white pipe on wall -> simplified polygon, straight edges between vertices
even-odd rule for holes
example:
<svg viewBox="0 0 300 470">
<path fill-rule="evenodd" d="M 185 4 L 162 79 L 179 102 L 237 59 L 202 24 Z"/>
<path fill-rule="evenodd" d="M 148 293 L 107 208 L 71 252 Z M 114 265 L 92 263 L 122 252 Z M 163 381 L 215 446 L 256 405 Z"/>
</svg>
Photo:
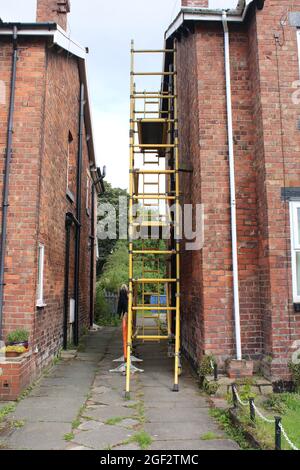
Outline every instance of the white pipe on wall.
<svg viewBox="0 0 300 470">
<path fill-rule="evenodd" d="M 231 216 L 232 255 L 233 271 L 233 283 L 234 305 L 235 334 L 236 346 L 236 360 L 242 360 L 241 338 L 240 315 L 239 288 L 238 263 L 237 246 L 237 234 L 236 211 L 236 199 L 235 176 L 234 156 L 233 139 L 232 109 L 231 92 L 230 56 L 229 35 L 226 11 L 223 11 L 222 17 L 224 33 L 224 46 L 225 64 L 226 86 L 227 118 L 228 137 L 229 155 L 230 192 Z"/>
</svg>

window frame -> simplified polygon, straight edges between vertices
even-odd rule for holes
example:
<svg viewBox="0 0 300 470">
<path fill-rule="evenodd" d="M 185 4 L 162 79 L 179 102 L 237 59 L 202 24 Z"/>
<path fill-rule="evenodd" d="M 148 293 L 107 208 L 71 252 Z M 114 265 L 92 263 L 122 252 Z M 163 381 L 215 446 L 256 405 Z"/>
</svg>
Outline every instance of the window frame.
<svg viewBox="0 0 300 470">
<path fill-rule="evenodd" d="M 75 200 L 74 195 L 72 189 L 72 187 L 70 187 L 70 160 L 71 154 L 70 149 L 71 151 L 71 146 L 74 141 L 73 135 L 71 131 L 69 129 L 68 134 L 68 139 L 67 158 L 67 169 L 66 188 L 66 194 L 70 202 L 74 203 Z"/>
<path fill-rule="evenodd" d="M 291 247 L 291 254 L 292 276 L 293 300 L 294 303 L 300 303 L 300 294 L 298 294 L 297 277 L 297 253 L 300 253 L 300 233 L 298 220 L 299 218 L 297 212 L 300 207 L 300 200 L 296 201 L 290 201 L 289 206 L 290 204 L 290 225 Z"/>
<path fill-rule="evenodd" d="M 86 211 L 88 216 L 90 216 L 91 212 L 91 205 L 92 201 L 91 200 L 92 182 L 92 178 L 90 173 L 87 169 L 86 187 Z"/>
<path fill-rule="evenodd" d="M 298 59 L 299 75 L 300 73 L 300 28 L 297 28 L 297 38 L 298 54 Z"/>
<path fill-rule="evenodd" d="M 45 248 L 44 244 L 40 243 L 38 245 L 38 258 L 37 260 L 38 264 L 37 279 L 36 300 L 36 305 L 39 309 L 47 305 L 45 303 L 44 300 L 44 270 L 45 252 Z"/>
</svg>

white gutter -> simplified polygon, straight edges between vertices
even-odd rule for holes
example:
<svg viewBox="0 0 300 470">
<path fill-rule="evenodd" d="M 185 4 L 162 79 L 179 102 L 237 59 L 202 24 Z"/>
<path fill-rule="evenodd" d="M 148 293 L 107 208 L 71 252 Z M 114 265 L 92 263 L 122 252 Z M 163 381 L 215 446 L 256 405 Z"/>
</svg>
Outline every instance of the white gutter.
<svg viewBox="0 0 300 470">
<path fill-rule="evenodd" d="M 223 11 L 222 18 L 224 33 L 224 45 L 226 88 L 227 116 L 228 139 L 229 155 L 230 194 L 231 214 L 232 255 L 233 271 L 234 316 L 235 324 L 236 356 L 237 360 L 242 360 L 241 338 L 240 315 L 239 288 L 238 261 L 237 236 L 236 209 L 235 167 L 234 162 L 233 130 L 232 115 L 231 81 L 230 64 L 230 56 L 229 33 L 228 28 L 227 15 L 225 11 Z"/>
<path fill-rule="evenodd" d="M 52 39 L 54 44 L 81 59 L 85 59 L 87 54 L 85 48 L 76 42 L 58 25 L 56 25 L 56 29 L 50 29 L 46 27 L 37 29 L 38 28 L 34 28 L 22 27 L 22 23 L 18 27 L 18 36 L 30 36 L 47 37 Z M 11 36 L 12 34 L 12 30 L 9 26 L 6 28 L 0 28 L 0 35 Z"/>
<path fill-rule="evenodd" d="M 171 24 L 165 34 L 165 38 L 168 39 L 186 21 L 213 21 L 222 22 L 223 13 L 223 9 L 213 9 L 197 7 L 192 8 L 190 7 L 183 7 L 175 19 Z M 232 9 L 227 11 L 227 22 L 242 23 L 244 20 L 248 10 L 249 6 L 254 0 L 240 0 L 237 5 L 236 9 Z"/>
</svg>

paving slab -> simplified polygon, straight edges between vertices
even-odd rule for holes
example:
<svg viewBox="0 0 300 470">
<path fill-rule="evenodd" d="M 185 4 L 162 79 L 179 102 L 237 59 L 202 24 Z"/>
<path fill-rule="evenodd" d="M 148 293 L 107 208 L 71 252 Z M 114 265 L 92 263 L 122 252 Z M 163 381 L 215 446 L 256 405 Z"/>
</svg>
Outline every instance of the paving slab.
<svg viewBox="0 0 300 470">
<path fill-rule="evenodd" d="M 28 396 L 17 404 L 15 412 L 11 415 L 11 419 L 21 420 L 25 422 L 24 427 L 14 430 L 6 439 L 6 446 L 13 449 L 51 450 L 64 449 L 68 445 L 63 436 L 72 432 L 72 423 L 77 417 L 80 409 L 85 403 L 98 368 L 98 364 L 105 353 L 117 331 L 109 329 L 87 336 L 84 341 L 87 352 L 81 353 L 72 359 L 60 362 L 44 375 Z M 97 423 L 96 428 L 99 428 L 99 423 Z"/>
<path fill-rule="evenodd" d="M 130 418 L 128 418 L 121 421 L 121 422 L 116 424 L 116 426 L 118 426 L 126 428 L 133 428 L 139 425 L 140 423 L 140 421 Z"/>
<path fill-rule="evenodd" d="M 134 409 L 118 406 L 102 406 L 90 406 L 86 408 L 85 413 L 88 417 L 92 418 L 92 419 L 104 422 L 110 419 L 120 417 L 125 418 L 134 416 L 135 413 Z"/>
<path fill-rule="evenodd" d="M 83 339 L 84 350 L 73 357 L 59 363 L 41 380 L 28 397 L 17 404 L 16 410 L 12 416 L 16 419 L 25 421 L 24 427 L 16 430 L 7 438 L 9 448 L 16 449 L 51 450 L 62 449 L 71 450 L 112 449 L 120 451 L 139 450 L 139 445 L 129 440 L 138 430 L 147 432 L 153 439 L 151 450 L 229 450 L 238 449 L 238 445 L 227 438 L 209 414 L 209 403 L 206 397 L 200 395 L 197 380 L 184 362 L 183 373 L 180 379 L 180 391 L 176 393 L 172 392 L 174 358 L 167 358 L 166 344 L 140 344 L 135 354 L 144 359 L 141 367 L 145 370 L 145 374 L 134 374 L 131 381 L 131 397 L 129 401 L 124 399 L 125 376 L 108 371 L 118 365 L 112 360 L 122 355 L 121 328 L 105 328 L 87 336 Z M 79 427 L 72 431 L 72 423 L 84 405 Z M 201 435 L 211 432 L 221 438 L 208 441 L 201 440 Z M 125 418 L 113 425 L 104 424 L 112 418 Z M 64 436 L 73 432 L 74 436 L 71 442 L 66 442 Z"/>
<path fill-rule="evenodd" d="M 13 418 L 17 420 L 24 420 L 27 422 L 44 422 L 71 423 L 74 419 L 80 408 L 84 400 L 81 398 L 76 399 L 71 397 L 50 398 L 46 397 L 45 401 L 43 398 L 33 398 L 29 397 L 17 406 L 16 410 L 13 414 Z"/>
<path fill-rule="evenodd" d="M 87 447 L 83 446 L 79 446 L 72 444 L 68 445 L 64 450 L 73 451 L 90 451 L 94 449 Z"/>
<path fill-rule="evenodd" d="M 180 451 L 189 450 L 196 450 L 200 451 L 207 450 L 239 450 L 239 446 L 231 440 L 222 439 L 222 440 L 201 441 L 197 440 L 158 441 L 153 442 L 151 446 L 150 445 L 150 450 L 176 450 Z"/>
<path fill-rule="evenodd" d="M 121 444 L 128 440 L 132 436 L 132 432 L 128 430 L 115 426 L 103 425 L 99 434 L 93 431 L 82 431 L 76 434 L 74 441 L 77 444 L 90 447 L 96 450 L 102 450 L 110 448 L 118 444 Z"/>
<path fill-rule="evenodd" d="M 137 444 L 132 443 L 128 444 L 119 446 L 113 448 L 114 451 L 133 451 L 140 450 L 140 448 Z"/>
<path fill-rule="evenodd" d="M 184 426 L 182 422 L 177 422 L 149 423 L 144 424 L 144 430 L 155 440 L 192 440 L 198 437 L 200 440 L 200 436 L 208 432 L 213 432 L 217 434 L 220 432 L 219 428 L 212 420 L 207 414 L 207 416 L 203 415 L 199 421 L 200 422 L 193 422 L 185 421 Z"/>
<path fill-rule="evenodd" d="M 203 416 L 207 417 L 208 413 L 202 408 L 187 408 L 183 406 L 179 408 L 169 406 L 165 408 L 146 408 L 145 411 L 148 420 L 152 423 L 178 423 L 193 422 L 198 423 L 202 421 Z"/>
<path fill-rule="evenodd" d="M 25 426 L 19 429 L 15 430 L 6 442 L 9 449 L 18 450 L 60 450 L 65 447 L 66 443 L 64 439 L 64 435 L 70 432 L 70 426 L 68 423 L 46 422 L 31 422 L 29 423 L 25 423 Z"/>
<path fill-rule="evenodd" d="M 96 432 L 101 432 L 101 429 L 100 429 L 103 424 L 98 421 L 90 420 L 86 421 L 84 421 L 77 429 L 74 433 L 75 435 L 80 431 L 90 431 L 92 430 Z"/>
</svg>

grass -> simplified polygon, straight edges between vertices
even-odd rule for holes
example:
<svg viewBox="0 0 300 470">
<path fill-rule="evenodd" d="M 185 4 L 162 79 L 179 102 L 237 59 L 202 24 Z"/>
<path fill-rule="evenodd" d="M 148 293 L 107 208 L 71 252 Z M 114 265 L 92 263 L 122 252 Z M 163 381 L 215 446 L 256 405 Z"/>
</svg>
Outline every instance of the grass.
<svg viewBox="0 0 300 470">
<path fill-rule="evenodd" d="M 74 419 L 72 423 L 72 430 L 74 430 L 78 428 L 80 426 L 81 422 L 79 417 L 78 417 Z"/>
<path fill-rule="evenodd" d="M 125 418 L 123 417 L 114 417 L 109 419 L 104 423 L 107 425 L 113 426 L 118 424 L 122 422 Z"/>
<path fill-rule="evenodd" d="M 25 421 L 21 420 L 15 420 L 12 422 L 12 426 L 16 429 L 19 429 L 25 426 Z"/>
<path fill-rule="evenodd" d="M 75 437 L 73 432 L 69 433 L 68 433 L 64 435 L 64 440 L 68 442 L 71 442 L 74 438 Z"/>
<path fill-rule="evenodd" d="M 141 449 L 146 450 L 152 443 L 152 439 L 150 435 L 144 431 L 140 431 L 132 436 L 130 440 L 130 442 L 134 442 L 138 444 L 139 445 Z"/>
<path fill-rule="evenodd" d="M 231 421 L 228 411 L 223 409 L 211 408 L 209 412 L 212 417 L 216 419 L 220 426 L 227 436 L 229 438 L 237 442 L 241 449 L 246 450 L 250 450 L 252 449 L 250 445 L 246 439 L 242 430 L 234 426 Z"/>
<path fill-rule="evenodd" d="M 106 327 L 118 327 L 122 324 L 121 320 L 118 315 L 108 312 L 100 312 L 102 313 L 98 315 L 96 320 L 96 324 L 99 326 Z"/>
<path fill-rule="evenodd" d="M 214 432 L 208 432 L 204 434 L 199 438 L 203 441 L 207 441 L 220 439 L 219 435 L 218 437 Z"/>
<path fill-rule="evenodd" d="M 53 366 L 54 366 L 58 365 L 61 361 L 61 357 L 59 354 L 57 357 L 56 355 L 53 359 Z"/>
<path fill-rule="evenodd" d="M 4 421 L 9 414 L 14 412 L 16 408 L 16 404 L 10 404 L 6 405 L 0 409 L 0 423 L 4 422 Z"/>
<path fill-rule="evenodd" d="M 282 416 L 282 424 L 287 434 L 296 447 L 300 448 L 300 395 L 292 393 L 285 393 L 281 394 L 273 394 L 267 397 L 266 399 L 257 401 L 256 405 L 265 417 L 272 418 L 275 416 Z M 238 415 L 245 427 L 251 427 L 251 432 L 257 439 L 260 442 L 263 449 L 274 449 L 274 436 L 275 432 L 274 428 L 274 424 L 270 424 L 262 421 L 257 415 L 255 425 L 254 427 L 250 420 L 248 411 L 244 408 L 239 410 Z M 292 450 L 291 449 L 282 435 L 282 449 L 285 450 Z"/>
<path fill-rule="evenodd" d="M 136 419 L 141 423 L 139 424 L 144 424 L 146 420 L 145 416 L 145 412 L 144 403 L 141 401 L 134 406 L 134 408 L 136 411 L 135 416 L 134 414 L 134 419 Z"/>
</svg>

